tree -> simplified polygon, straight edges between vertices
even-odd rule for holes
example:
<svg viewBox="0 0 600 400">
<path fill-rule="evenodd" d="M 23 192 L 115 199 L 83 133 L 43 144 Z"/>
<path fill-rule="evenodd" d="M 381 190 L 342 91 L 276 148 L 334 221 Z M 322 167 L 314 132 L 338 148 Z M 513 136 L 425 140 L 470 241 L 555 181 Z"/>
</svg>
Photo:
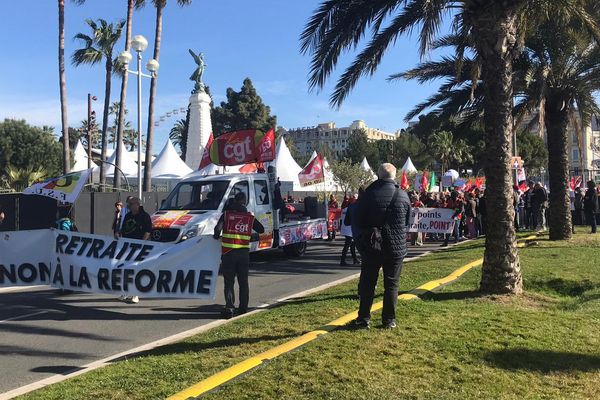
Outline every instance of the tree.
<svg viewBox="0 0 600 400">
<path fill-rule="evenodd" d="M 72 145 L 72 149 L 76 147 L 78 141 L 80 140 L 84 146 L 88 147 L 88 136 L 87 132 L 88 126 L 88 119 L 83 119 L 79 128 L 75 130 L 78 133 L 75 139 L 75 143 Z M 92 141 L 91 146 L 93 148 L 100 148 L 102 145 L 102 135 L 96 121 L 93 121 L 90 128 Z M 70 136 L 70 140 L 74 137 Z M 72 128 L 68 128 L 71 130 Z"/>
<path fill-rule="evenodd" d="M 599 73 L 600 51 L 598 45 L 576 19 L 552 18 L 526 36 L 525 47 L 520 56 L 513 62 L 515 95 L 518 100 L 513 110 L 515 130 L 527 115 L 537 114 L 536 122 L 542 136 L 546 131 L 549 155 L 552 161 L 548 167 L 552 196 L 549 216 L 550 237 L 554 240 L 571 238 L 570 215 L 570 202 L 568 190 L 569 167 L 568 162 L 568 135 L 567 126 L 570 122 L 576 130 L 580 149 L 584 146 L 580 126 L 574 117 L 577 113 L 582 124 L 589 124 L 592 116 L 600 111 L 593 94 L 600 89 Z M 446 82 L 438 92 L 412 110 L 406 118 L 431 107 L 438 107 L 434 112 L 440 117 L 453 117 L 464 119 L 463 126 L 475 123 L 483 116 L 484 95 L 479 82 L 472 77 L 477 77 L 479 66 L 477 57 L 464 60 L 446 57 L 440 61 L 424 63 L 410 71 L 394 76 L 409 79 L 417 79 L 422 82 L 443 78 Z M 462 42 L 473 43 L 469 38 L 448 37 L 440 41 L 440 46 L 457 46 Z M 540 143 L 529 140 L 524 145 Z M 517 152 L 522 152 L 517 144 Z"/>
<path fill-rule="evenodd" d="M 74 38 L 84 43 L 84 47 L 75 51 L 72 56 L 72 61 L 73 65 L 78 66 L 85 64 L 94 65 L 100 63 L 104 58 L 105 70 L 105 86 L 103 116 L 101 136 L 101 160 L 107 160 L 108 134 L 108 129 L 110 106 L 111 84 L 114 65 L 113 54 L 114 48 L 121 36 L 125 22 L 121 21 L 109 24 L 105 19 L 98 19 L 96 22 L 90 19 L 86 19 L 85 22 L 90 28 L 92 32 L 91 36 L 83 33 L 78 33 Z M 100 186 L 104 187 L 106 182 L 105 169 L 105 165 L 102 161 L 100 164 Z"/>
<path fill-rule="evenodd" d="M 270 107 L 265 105 L 253 85 L 250 79 L 246 77 L 239 92 L 234 91 L 232 88 L 228 88 L 226 93 L 227 101 L 223 102 L 212 110 L 212 120 L 215 137 L 227 132 L 244 129 L 257 129 L 265 132 L 270 129 L 275 127 L 277 122 L 276 116 L 272 116 Z"/>
<path fill-rule="evenodd" d="M 133 10 L 142 7 L 144 4 L 145 0 L 126 0 L 127 2 L 126 32 L 125 39 L 125 51 L 129 52 L 131 48 L 131 38 L 132 26 Z M 125 129 L 125 107 L 121 107 L 119 111 L 117 130 L 116 158 L 115 163 L 118 167 L 121 167 L 122 157 L 122 152 L 123 150 L 121 146 Z M 128 73 L 122 73 L 121 75 L 122 79 L 119 104 L 126 104 L 126 97 L 128 82 Z M 114 188 L 119 189 L 121 185 L 121 175 L 118 171 L 118 168 L 115 168 L 114 179 Z"/>
<path fill-rule="evenodd" d="M 548 214 L 549 235 L 551 240 L 566 240 L 572 237 L 569 185 L 569 142 L 568 125 L 571 124 L 576 130 L 580 152 L 584 146 L 580 125 L 585 126 L 590 124 L 593 115 L 600 115 L 600 108 L 595 97 L 600 88 L 600 45 L 580 26 L 579 21 L 567 20 L 553 20 L 544 24 L 526 39 L 526 47 L 518 62 L 521 69 L 529 79 L 524 79 L 519 95 L 520 99 L 516 107 L 520 114 L 529 114 L 534 110 L 539 110 L 540 132 L 546 131 L 549 162 L 548 164 L 550 208 Z M 600 11 L 595 17 L 600 20 Z M 580 122 L 574 117 L 578 113 Z"/>
<path fill-rule="evenodd" d="M 394 141 L 381 141 L 379 143 L 381 151 L 382 149 L 386 153 L 379 153 L 382 160 L 384 159 L 384 154 L 391 154 L 390 162 L 398 167 L 402 166 L 408 157 L 410 157 L 417 168 L 421 170 L 430 168 L 434 161 L 427 146 L 424 142 L 414 135 L 409 133 L 400 134 Z M 390 143 L 392 147 L 391 151 L 388 150 Z"/>
<path fill-rule="evenodd" d="M 359 129 L 352 132 L 348 139 L 345 157 L 349 158 L 352 163 L 360 163 L 365 156 L 373 167 L 381 164 L 380 160 L 379 151 L 376 143 L 370 141 L 367 136 L 367 132 L 363 129 Z"/>
<path fill-rule="evenodd" d="M 67 105 L 66 82 L 64 51 L 64 41 L 65 31 L 64 24 L 65 0 L 58 0 L 58 13 L 59 19 L 58 23 L 59 31 L 58 39 L 59 43 L 58 52 L 59 76 L 60 97 L 61 109 L 61 123 L 62 143 L 63 151 L 62 155 L 63 159 L 63 172 L 66 173 L 70 172 L 70 152 L 68 128 Z"/>
<path fill-rule="evenodd" d="M 49 173 L 43 169 L 36 169 L 29 167 L 22 169 L 15 168 L 9 165 L 6 170 L 6 175 L 0 179 L 0 183 L 7 188 L 17 191 L 21 191 L 35 183 L 47 178 Z"/>
<path fill-rule="evenodd" d="M 59 176 L 62 169 L 62 154 L 61 145 L 56 139 L 51 130 L 44 130 L 40 128 L 29 125 L 23 120 L 19 120 L 5 119 L 0 125 L 0 175 L 5 175 L 8 166 L 18 170 L 45 170 L 51 176 Z"/>
<path fill-rule="evenodd" d="M 151 160 L 152 154 L 154 135 L 154 109 L 157 90 L 157 82 L 158 76 L 154 73 L 151 80 L 148 117 L 145 160 Z M 162 36 L 162 18 L 163 10 L 167 4 L 167 0 L 151 0 L 156 10 L 154 51 L 153 56 L 154 60 L 159 61 L 161 40 Z M 151 189 L 151 162 L 147 162 L 144 169 L 143 186 L 143 190 L 147 191 Z M 177 0 L 178 6 L 183 6 L 191 4 L 191 0 Z"/>
<path fill-rule="evenodd" d="M 429 143 L 432 155 L 442 164 L 442 175 L 447 171 L 452 163 L 457 164 L 457 168 L 463 163 L 467 161 L 472 160 L 471 149 L 464 139 L 459 139 L 455 140 L 452 132 L 444 131 L 439 131 L 430 136 Z"/>
<path fill-rule="evenodd" d="M 169 134 L 169 138 L 173 144 L 179 147 L 181 152 L 181 158 L 185 159 L 187 148 L 187 142 L 189 123 L 189 118 L 178 120 L 175 124 L 171 129 Z"/>
<path fill-rule="evenodd" d="M 113 149 L 117 142 L 117 136 L 119 120 L 120 106 L 120 102 L 113 102 L 109 108 L 109 117 L 112 116 L 113 118 L 113 124 L 107 129 L 110 133 L 108 141 L 113 144 Z M 124 122 L 124 136 L 128 136 L 128 132 L 132 132 L 133 130 L 131 122 L 125 119 Z M 125 118 L 128 114 L 129 110 L 125 108 L 124 112 Z"/>
<path fill-rule="evenodd" d="M 358 190 L 360 186 L 365 187 L 373 181 L 373 178 L 370 172 L 365 170 L 357 163 L 353 163 L 347 159 L 342 160 L 332 160 L 330 163 L 331 169 L 334 177 L 334 181 L 342 190 L 346 194 Z"/>
<path fill-rule="evenodd" d="M 539 135 L 533 134 L 525 130 L 522 130 L 517 133 L 517 145 L 518 153 L 524 161 L 524 167 L 526 170 L 528 175 L 533 176 L 540 176 L 542 168 L 547 169 L 548 167 L 548 152 L 545 144 L 543 140 Z"/>
<path fill-rule="evenodd" d="M 425 143 L 427 143 L 430 135 L 439 130 L 442 130 L 442 121 L 436 113 L 432 112 L 424 115 L 419 115 L 417 123 L 413 126 L 409 128 L 409 133 L 415 136 L 419 139 Z"/>
<path fill-rule="evenodd" d="M 309 83 L 313 88 L 323 88 L 344 51 L 357 48 L 361 39 L 367 34 L 371 36 L 370 41 L 339 79 L 331 97 L 331 104 L 339 107 L 362 76 L 374 74 L 388 48 L 402 34 L 418 31 L 420 55 L 425 55 L 440 31 L 445 17 L 452 16 L 453 23 L 449 25 L 455 34 L 464 38 L 471 32 L 479 62 L 482 82 L 486 154 L 485 168 L 487 180 L 488 226 L 480 290 L 490 293 L 522 293 L 522 278 L 515 236 L 511 177 L 510 152 L 513 129 L 512 107 L 513 97 L 513 62 L 518 55 L 526 29 L 532 29 L 548 18 L 563 18 L 568 15 L 577 16 L 591 29 L 598 30 L 597 20 L 588 13 L 589 0 L 562 1 L 550 0 L 461 1 L 457 0 L 402 0 L 362 1 L 330 0 L 323 2 L 310 19 L 301 37 L 301 50 L 312 55 Z M 465 43 L 457 51 L 459 59 L 465 57 Z"/>
</svg>

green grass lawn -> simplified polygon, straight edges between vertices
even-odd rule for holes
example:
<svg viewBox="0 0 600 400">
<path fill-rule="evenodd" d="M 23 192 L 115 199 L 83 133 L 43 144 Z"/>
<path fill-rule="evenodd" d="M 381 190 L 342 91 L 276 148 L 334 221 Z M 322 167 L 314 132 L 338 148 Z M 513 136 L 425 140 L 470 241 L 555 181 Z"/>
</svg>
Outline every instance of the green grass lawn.
<svg viewBox="0 0 600 400">
<path fill-rule="evenodd" d="M 481 297 L 477 291 L 481 269 L 475 268 L 458 281 L 421 301 L 399 302 L 398 313 L 399 328 L 394 331 L 375 329 L 360 331 L 339 330 L 326 335 L 291 353 L 284 355 L 204 396 L 209 399 L 375 399 L 410 398 L 418 399 L 577 398 L 600 398 L 600 237 L 579 233 L 572 242 L 564 243 L 551 242 L 542 237 L 520 252 L 526 293 L 518 297 Z M 291 301 L 284 305 L 231 323 L 183 341 L 40 390 L 23 397 L 33 399 L 146 399 L 165 398 L 227 367 L 322 325 L 357 308 L 356 282 L 349 282 L 310 297 Z M 482 241 L 466 243 L 406 264 L 401 278 L 401 290 L 409 290 L 430 280 L 442 277 L 482 255 Z"/>
</svg>

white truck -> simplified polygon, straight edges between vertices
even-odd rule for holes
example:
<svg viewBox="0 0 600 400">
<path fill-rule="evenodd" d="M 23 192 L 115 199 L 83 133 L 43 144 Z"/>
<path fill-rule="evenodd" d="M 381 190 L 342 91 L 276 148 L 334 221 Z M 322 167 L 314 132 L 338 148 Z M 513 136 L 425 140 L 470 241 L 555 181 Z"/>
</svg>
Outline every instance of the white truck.
<svg viewBox="0 0 600 400">
<path fill-rule="evenodd" d="M 300 217 L 299 219 L 280 223 L 280 210 L 274 208 L 275 190 L 275 171 L 271 169 L 269 173 L 241 174 L 198 176 L 192 175 L 179 182 L 163 203 L 160 209 L 152 215 L 153 230 L 150 238 L 155 241 L 176 243 L 201 235 L 212 235 L 216 224 L 222 213 L 226 203 L 232 200 L 237 193 L 244 192 L 248 200 L 247 209 L 265 226 L 265 232 L 259 235 L 255 233 L 251 243 L 251 252 L 282 248 L 287 255 L 297 257 L 302 256 L 306 249 L 308 240 L 321 239 L 327 236 L 327 222 L 325 218 Z"/>
</svg>

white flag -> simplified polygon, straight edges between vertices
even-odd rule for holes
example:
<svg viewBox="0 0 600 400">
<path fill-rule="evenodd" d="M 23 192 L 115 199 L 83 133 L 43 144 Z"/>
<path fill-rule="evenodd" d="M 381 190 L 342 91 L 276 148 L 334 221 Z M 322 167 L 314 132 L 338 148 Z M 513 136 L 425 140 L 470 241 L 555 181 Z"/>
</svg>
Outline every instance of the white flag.
<svg viewBox="0 0 600 400">
<path fill-rule="evenodd" d="M 53 198 L 66 203 L 74 203 L 78 197 L 86 183 L 87 183 L 92 169 L 88 169 L 81 171 L 73 172 L 59 177 L 53 178 L 41 183 L 34 184 L 23 191 L 24 194 L 33 195 L 39 195 Z"/>
</svg>

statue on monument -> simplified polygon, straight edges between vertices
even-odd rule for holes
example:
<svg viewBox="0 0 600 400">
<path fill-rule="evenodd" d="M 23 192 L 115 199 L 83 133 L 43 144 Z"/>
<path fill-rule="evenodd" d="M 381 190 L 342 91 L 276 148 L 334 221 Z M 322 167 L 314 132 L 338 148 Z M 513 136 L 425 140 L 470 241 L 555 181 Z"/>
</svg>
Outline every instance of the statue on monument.
<svg viewBox="0 0 600 400">
<path fill-rule="evenodd" d="M 193 58 L 197 65 L 196 69 L 190 77 L 189 79 L 195 82 L 194 91 L 193 89 L 192 94 L 200 92 L 204 92 L 205 87 L 202 80 L 205 68 L 207 66 L 205 62 L 203 53 L 196 54 L 189 48 L 189 52 Z"/>
</svg>

